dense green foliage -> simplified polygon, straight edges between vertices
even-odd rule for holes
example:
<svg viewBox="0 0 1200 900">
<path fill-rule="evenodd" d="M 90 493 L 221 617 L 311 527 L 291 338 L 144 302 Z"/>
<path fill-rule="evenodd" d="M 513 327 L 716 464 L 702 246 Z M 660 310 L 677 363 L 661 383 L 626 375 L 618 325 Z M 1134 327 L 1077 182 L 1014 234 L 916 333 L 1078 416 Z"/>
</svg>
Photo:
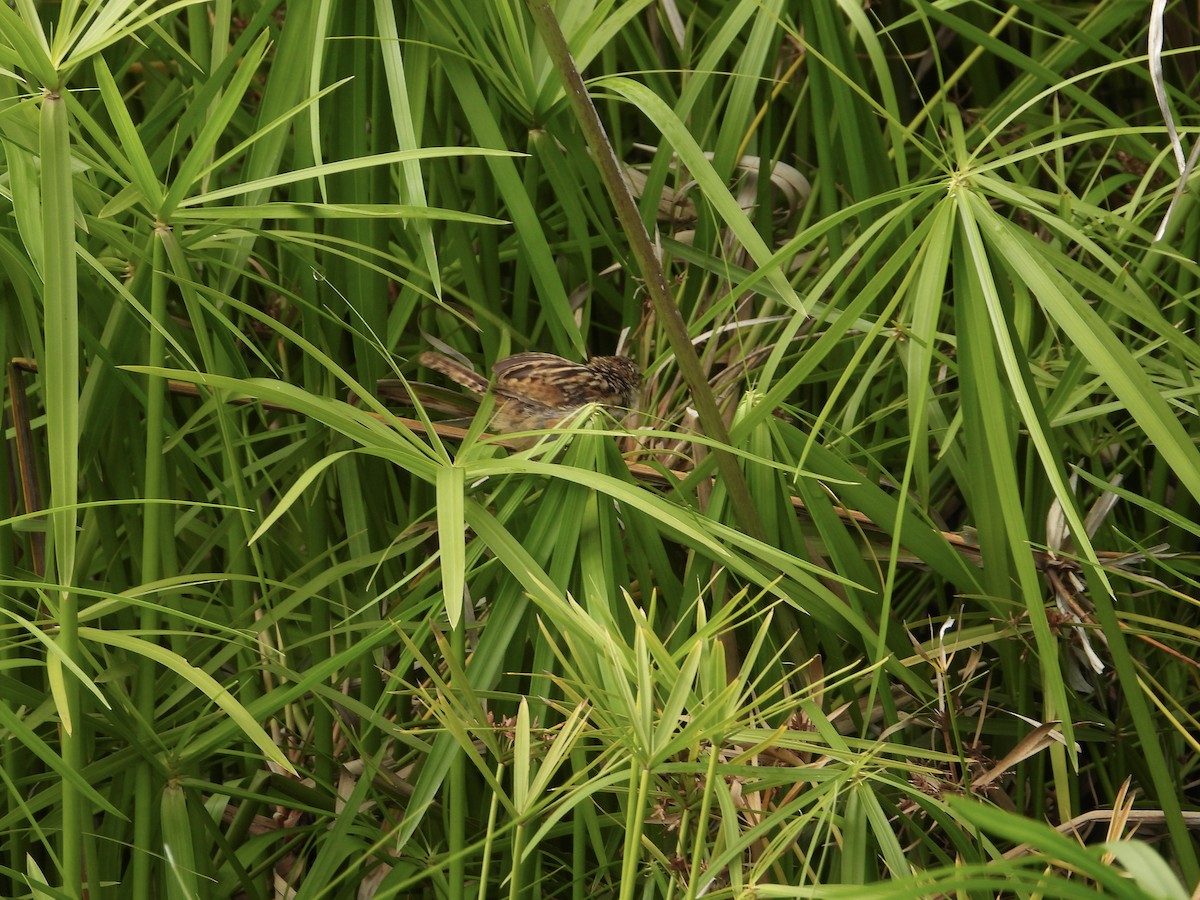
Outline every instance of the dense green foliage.
<svg viewBox="0 0 1200 900">
<path fill-rule="evenodd" d="M 555 12 L 662 261 L 619 216 L 603 148 L 563 86 L 568 67 L 520 0 L 21 1 L 0 4 L 1 353 L 10 361 L 0 500 L 0 895 L 7 897 L 653 897 L 1184 896 L 1200 879 L 1200 637 L 1199 262 L 1194 176 L 1156 239 L 1184 170 L 1155 99 L 1145 3 L 854 3 L 721 0 L 560 1 Z M 433 344 L 487 365 L 510 352 L 630 353 L 647 373 L 637 413 L 619 425 L 601 416 L 519 452 L 485 435 L 486 413 L 464 433 L 429 427 L 457 397 L 415 360 Z M 1168 5 L 1163 85 L 1187 153 L 1200 115 L 1195 6 Z M 413 394 L 393 411 L 373 396 L 377 378 L 404 377 Z"/>
</svg>

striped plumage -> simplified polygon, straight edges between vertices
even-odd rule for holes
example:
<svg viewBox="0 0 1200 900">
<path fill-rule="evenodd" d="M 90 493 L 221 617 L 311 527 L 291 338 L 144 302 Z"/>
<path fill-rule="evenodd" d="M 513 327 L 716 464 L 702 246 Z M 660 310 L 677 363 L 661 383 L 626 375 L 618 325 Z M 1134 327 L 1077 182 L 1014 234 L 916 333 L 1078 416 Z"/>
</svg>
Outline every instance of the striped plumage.
<svg viewBox="0 0 1200 900">
<path fill-rule="evenodd" d="M 526 352 L 501 359 L 493 366 L 494 382 L 491 386 L 497 404 L 490 426 L 494 431 L 504 433 L 551 428 L 584 406 L 594 403 L 615 409 L 628 408 L 641 381 L 641 374 L 634 360 L 623 356 L 598 356 L 582 364 L 548 353 Z M 472 391 L 482 394 L 490 388 L 487 380 L 468 367 L 440 353 L 424 352 L 419 359 L 422 364 L 443 374 Z"/>
</svg>

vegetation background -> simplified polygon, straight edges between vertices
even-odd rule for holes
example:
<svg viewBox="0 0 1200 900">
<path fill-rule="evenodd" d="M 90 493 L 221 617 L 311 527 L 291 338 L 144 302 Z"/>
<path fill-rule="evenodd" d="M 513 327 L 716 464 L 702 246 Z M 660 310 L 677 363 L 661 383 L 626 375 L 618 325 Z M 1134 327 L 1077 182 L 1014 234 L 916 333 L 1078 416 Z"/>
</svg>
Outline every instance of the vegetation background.
<svg viewBox="0 0 1200 900">
<path fill-rule="evenodd" d="M 7 362 L 0 546 L 0 896 L 42 898 L 1047 896 L 1187 897 L 1200 880 L 1199 458 L 1197 416 L 1200 211 L 1185 169 L 1200 114 L 1195 4 L 1129 2 L 790 2 L 786 0 L 572 0 L 537 20 L 520 1 L 18 0 L 0 5 L 1 348 Z M 485 367 L 508 352 L 632 353 L 647 373 L 638 413 L 625 424 L 508 453 L 474 423 L 460 441 L 428 428 L 459 393 L 427 387 L 415 356 L 440 341 Z M 663 282 L 618 206 L 552 38 L 561 26 L 662 261 Z M 414 391 L 400 421 L 372 396 L 379 376 L 408 378 Z"/>
</svg>

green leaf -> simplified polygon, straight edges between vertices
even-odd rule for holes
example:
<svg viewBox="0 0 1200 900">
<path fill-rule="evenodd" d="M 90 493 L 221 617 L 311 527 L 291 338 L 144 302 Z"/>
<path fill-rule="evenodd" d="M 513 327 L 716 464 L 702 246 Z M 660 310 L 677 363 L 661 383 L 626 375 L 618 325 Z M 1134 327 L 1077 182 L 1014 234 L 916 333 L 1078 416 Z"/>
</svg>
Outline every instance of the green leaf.
<svg viewBox="0 0 1200 900">
<path fill-rule="evenodd" d="M 698 184 L 704 195 L 751 256 L 770 285 L 786 303 L 800 313 L 805 313 L 805 306 L 779 268 L 789 257 L 773 254 L 717 173 L 687 127 L 664 101 L 643 85 L 624 77 L 608 77 L 595 80 L 595 87 L 611 90 L 637 107 L 659 129 L 678 155 L 682 163 Z"/>
<path fill-rule="evenodd" d="M 208 696 L 237 726 L 242 733 L 262 750 L 267 759 L 291 774 L 296 774 L 294 767 L 283 752 L 243 706 L 236 701 L 229 691 L 205 671 L 192 665 L 181 656 L 166 648 L 128 634 L 83 626 L 80 630 L 81 638 L 97 643 L 113 646 L 144 657 L 170 670 L 193 688 Z"/>
<path fill-rule="evenodd" d="M 456 465 L 449 465 L 438 468 L 436 482 L 438 539 L 440 551 L 442 585 L 446 611 L 451 629 L 459 629 L 467 597 L 465 593 L 466 581 L 466 552 L 464 507 L 465 503 L 465 470 Z"/>
</svg>

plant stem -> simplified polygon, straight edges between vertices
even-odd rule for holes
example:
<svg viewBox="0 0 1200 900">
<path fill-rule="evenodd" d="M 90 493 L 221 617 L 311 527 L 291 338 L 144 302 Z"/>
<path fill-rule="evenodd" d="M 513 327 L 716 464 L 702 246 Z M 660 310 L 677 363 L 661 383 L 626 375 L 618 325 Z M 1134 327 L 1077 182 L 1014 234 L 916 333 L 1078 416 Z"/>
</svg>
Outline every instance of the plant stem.
<svg viewBox="0 0 1200 900">
<path fill-rule="evenodd" d="M 650 784 L 650 775 L 649 768 L 635 758 L 631 762 L 631 776 L 637 779 L 635 789 L 631 779 L 630 801 L 626 811 L 626 837 L 623 855 L 620 900 L 631 900 L 635 893 L 638 865 L 641 858 L 641 840 L 647 800 Z"/>
<path fill-rule="evenodd" d="M 61 88 L 47 89 L 43 97 L 40 123 L 45 331 L 46 414 L 54 546 L 57 573 L 59 645 L 66 660 L 83 662 L 79 646 L 77 598 L 71 590 L 75 558 L 78 490 L 79 382 L 78 306 L 70 136 L 66 105 Z M 80 897 L 84 876 L 83 844 L 84 808 L 81 790 L 66 778 L 61 782 L 62 800 L 61 861 L 64 894 L 71 897 Z M 63 764 L 69 770 L 82 772 L 86 763 L 79 683 L 74 674 L 63 674 L 61 695 L 57 697 Z"/>
<path fill-rule="evenodd" d="M 735 456 L 722 445 L 729 445 L 729 435 L 684 321 L 670 293 L 660 256 L 646 229 L 618 160 L 548 0 L 527 0 L 533 18 L 552 59 L 565 84 L 567 98 L 575 112 L 639 267 L 657 316 L 662 323 L 683 377 L 689 387 L 703 433 L 718 443 L 713 449 L 720 472 L 725 482 L 738 525 L 749 535 L 761 539 L 763 531 L 757 510 Z"/>
</svg>

